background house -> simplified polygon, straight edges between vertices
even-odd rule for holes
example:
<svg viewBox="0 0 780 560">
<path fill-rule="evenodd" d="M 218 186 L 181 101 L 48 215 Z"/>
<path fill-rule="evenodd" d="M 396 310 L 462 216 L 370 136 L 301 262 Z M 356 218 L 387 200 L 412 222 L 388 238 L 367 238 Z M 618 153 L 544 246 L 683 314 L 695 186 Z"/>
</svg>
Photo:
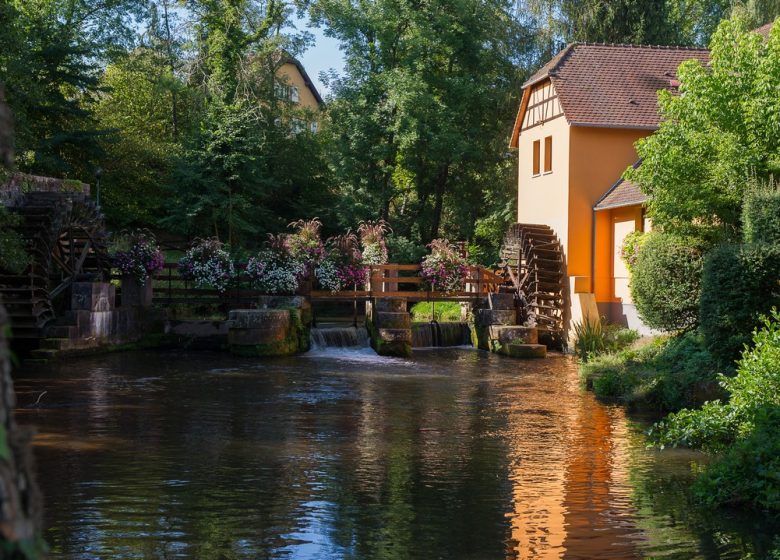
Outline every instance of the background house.
<svg viewBox="0 0 780 560">
<path fill-rule="evenodd" d="M 316 133 L 319 127 L 318 114 L 321 106 L 324 102 L 313 82 L 302 65 L 298 60 L 286 53 L 280 53 L 281 59 L 275 74 L 276 78 L 274 90 L 276 99 L 287 102 L 295 109 L 297 114 L 292 119 L 293 130 L 300 131 L 308 127 L 312 132 Z"/>
<path fill-rule="evenodd" d="M 610 320 L 643 330 L 630 299 L 627 271 L 620 258 L 620 249 L 624 237 L 633 230 L 647 227 L 642 208 L 643 198 L 636 186 L 620 179 L 626 168 L 638 161 L 634 143 L 658 128 L 660 117 L 658 112 L 657 93 L 660 89 L 677 90 L 676 71 L 682 61 L 693 58 L 707 62 L 708 50 L 676 47 L 587 44 L 568 45 L 526 82 L 510 145 L 518 150 L 518 223 L 546 224 L 555 230 L 564 248 L 566 263 L 566 308 L 563 315 L 568 325 L 584 316 L 606 315 Z"/>
</svg>

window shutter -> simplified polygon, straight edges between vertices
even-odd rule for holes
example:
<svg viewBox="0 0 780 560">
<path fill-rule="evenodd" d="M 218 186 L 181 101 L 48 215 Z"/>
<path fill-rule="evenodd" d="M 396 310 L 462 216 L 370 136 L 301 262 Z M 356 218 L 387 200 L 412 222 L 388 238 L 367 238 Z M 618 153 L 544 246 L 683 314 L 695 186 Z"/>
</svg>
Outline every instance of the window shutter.
<svg viewBox="0 0 780 560">
<path fill-rule="evenodd" d="M 541 141 L 537 140 L 533 142 L 533 168 L 532 170 L 534 176 L 540 174 L 540 142 Z"/>
<path fill-rule="evenodd" d="M 552 136 L 545 137 L 544 172 L 552 172 Z"/>
</svg>

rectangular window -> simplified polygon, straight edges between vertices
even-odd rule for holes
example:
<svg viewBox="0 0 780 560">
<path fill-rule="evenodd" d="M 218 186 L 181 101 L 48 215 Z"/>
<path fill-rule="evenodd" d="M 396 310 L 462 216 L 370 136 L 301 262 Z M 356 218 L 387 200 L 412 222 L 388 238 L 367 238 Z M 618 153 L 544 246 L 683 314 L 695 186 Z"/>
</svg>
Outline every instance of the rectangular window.
<svg viewBox="0 0 780 560">
<path fill-rule="evenodd" d="M 544 168 L 544 172 L 547 173 L 552 172 L 552 137 L 549 136 L 545 138 Z"/>
<path fill-rule="evenodd" d="M 275 81 L 274 86 L 274 95 L 276 99 L 283 100 L 287 100 L 289 96 L 287 87 L 285 85 Z"/>
<path fill-rule="evenodd" d="M 290 91 L 290 98 L 293 103 L 299 103 L 300 99 L 299 89 L 295 86 L 291 86 Z"/>
<path fill-rule="evenodd" d="M 533 175 L 535 176 L 540 174 L 540 142 L 541 141 L 537 140 L 533 142 Z"/>
</svg>

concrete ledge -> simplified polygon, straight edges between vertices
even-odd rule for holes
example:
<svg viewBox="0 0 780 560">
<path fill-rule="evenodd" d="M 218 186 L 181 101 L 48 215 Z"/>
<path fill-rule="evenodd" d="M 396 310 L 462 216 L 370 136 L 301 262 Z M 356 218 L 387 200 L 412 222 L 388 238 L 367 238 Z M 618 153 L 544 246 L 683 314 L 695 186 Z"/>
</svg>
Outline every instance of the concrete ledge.
<svg viewBox="0 0 780 560">
<path fill-rule="evenodd" d="M 518 344 L 538 344 L 538 329 L 533 327 L 511 326 L 501 326 L 493 325 L 488 327 L 490 339 L 497 340 L 501 345 Z"/>
<path fill-rule="evenodd" d="M 380 312 L 397 313 L 406 312 L 407 299 L 403 298 L 377 298 L 375 301 L 375 311 Z"/>
<path fill-rule="evenodd" d="M 540 344 L 510 344 L 502 347 L 502 352 L 511 357 L 528 359 L 545 358 L 547 354 L 547 347 Z"/>
<path fill-rule="evenodd" d="M 490 293 L 488 296 L 488 307 L 492 310 L 514 310 L 515 306 L 514 295 L 510 293 Z"/>
<path fill-rule="evenodd" d="M 480 309 L 476 311 L 475 321 L 477 325 L 516 325 L 516 313 L 514 309 L 508 310 L 486 309 Z"/>
<path fill-rule="evenodd" d="M 411 329 L 411 318 L 408 312 L 390 312 L 378 311 L 376 314 L 376 320 L 379 327 L 389 329 Z"/>
<path fill-rule="evenodd" d="M 378 328 L 378 334 L 382 341 L 386 343 L 393 342 L 400 342 L 411 343 L 411 329 L 400 329 Z"/>
</svg>

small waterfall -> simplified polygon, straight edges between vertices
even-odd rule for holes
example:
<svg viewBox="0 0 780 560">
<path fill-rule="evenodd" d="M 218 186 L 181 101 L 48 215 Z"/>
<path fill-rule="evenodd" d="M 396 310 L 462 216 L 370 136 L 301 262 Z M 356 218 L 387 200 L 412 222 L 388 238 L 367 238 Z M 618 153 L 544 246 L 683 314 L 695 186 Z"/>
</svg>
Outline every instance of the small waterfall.
<svg viewBox="0 0 780 560">
<path fill-rule="evenodd" d="M 314 350 L 321 350 L 327 348 L 367 348 L 370 346 L 368 334 L 366 329 L 362 327 L 351 327 L 312 328 L 310 335 L 311 348 Z"/>
<path fill-rule="evenodd" d="M 456 322 L 435 322 L 416 324 L 412 325 L 412 347 L 417 348 L 445 347 L 471 345 L 471 340 L 470 329 L 466 323 Z"/>
</svg>

